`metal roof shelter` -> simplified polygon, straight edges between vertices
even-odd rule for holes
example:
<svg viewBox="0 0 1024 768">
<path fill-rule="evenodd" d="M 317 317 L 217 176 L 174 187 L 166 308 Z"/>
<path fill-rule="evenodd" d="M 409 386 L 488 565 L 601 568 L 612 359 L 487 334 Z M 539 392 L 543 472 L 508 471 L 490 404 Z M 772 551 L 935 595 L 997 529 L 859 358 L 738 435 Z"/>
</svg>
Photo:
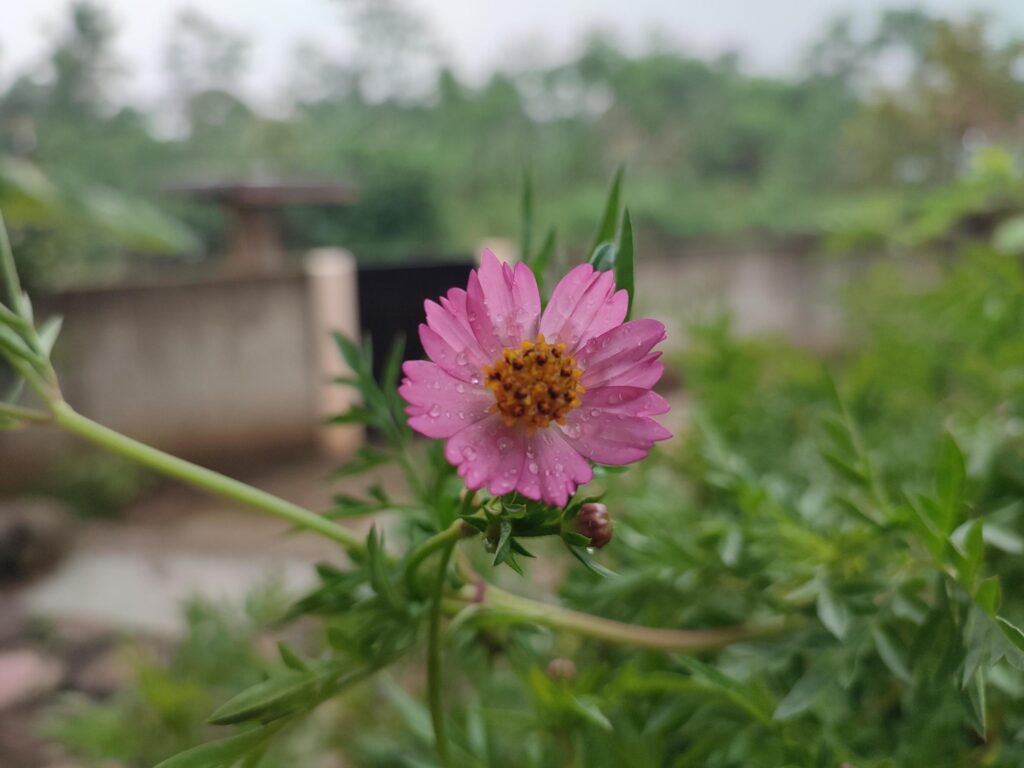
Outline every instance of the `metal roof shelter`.
<svg viewBox="0 0 1024 768">
<path fill-rule="evenodd" d="M 249 273 L 273 271 L 284 266 L 285 252 L 281 231 L 280 212 L 288 205 L 341 206 L 352 204 L 357 198 L 357 189 L 350 184 L 334 182 L 273 180 L 264 181 L 228 180 L 224 181 L 175 185 L 170 191 L 192 200 L 217 204 L 225 211 L 229 222 L 228 245 L 228 265 L 233 271 Z"/>
</svg>

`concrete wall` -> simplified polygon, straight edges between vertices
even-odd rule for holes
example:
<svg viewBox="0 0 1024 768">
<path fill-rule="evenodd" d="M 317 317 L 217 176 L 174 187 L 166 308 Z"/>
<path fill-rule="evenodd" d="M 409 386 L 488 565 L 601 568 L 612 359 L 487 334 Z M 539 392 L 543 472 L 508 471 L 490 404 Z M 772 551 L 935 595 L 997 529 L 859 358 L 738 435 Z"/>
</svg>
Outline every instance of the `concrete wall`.
<svg viewBox="0 0 1024 768">
<path fill-rule="evenodd" d="M 753 244 L 684 243 L 645 251 L 641 242 L 636 274 L 639 313 L 665 319 L 670 325 L 670 341 L 684 344 L 686 323 L 724 310 L 734 317 L 734 326 L 740 334 L 777 333 L 806 348 L 830 350 L 842 343 L 843 323 L 841 300 L 843 289 L 884 257 L 874 255 L 834 256 L 822 254 L 814 244 L 799 240 Z M 914 279 L 928 280 L 936 265 L 926 260 L 903 258 L 898 262 L 902 272 Z"/>
<path fill-rule="evenodd" d="M 348 269 L 347 279 L 320 286 L 320 276 L 298 274 L 69 291 L 36 298 L 38 316 L 63 315 L 64 329 L 55 351 L 55 363 L 66 399 L 80 412 L 117 430 L 172 452 L 226 466 L 235 455 L 247 458 L 310 446 L 322 435 L 321 422 L 327 402 L 328 373 L 339 375 L 338 366 L 316 341 L 334 327 L 357 336 L 354 269 Z M 14 433 L 0 433 L 0 483 L 15 483 L 72 443 L 52 430 L 28 430 Z M 346 434 L 329 442 L 336 452 L 342 452 L 359 438 L 350 428 L 336 428 Z M 349 306 L 349 311 L 324 316 L 330 306 Z M 342 411 L 346 404 L 334 394 L 328 403 Z"/>
<path fill-rule="evenodd" d="M 338 375 L 336 354 L 326 342 L 328 330 L 339 325 L 350 335 L 357 334 L 355 275 L 350 258 L 342 252 L 329 252 L 312 261 L 309 273 L 67 292 L 37 300 L 41 315 L 57 313 L 66 319 L 55 357 L 67 399 L 81 412 L 127 434 L 189 457 L 225 466 L 225 458 L 247 458 L 315 444 L 341 454 L 359 441 L 358 431 L 325 437 L 318 426 L 324 413 L 344 410 L 344 391 L 329 385 L 329 375 Z M 805 346 L 830 349 L 841 342 L 841 315 L 836 303 L 840 288 L 872 265 L 872 257 L 832 258 L 818 254 L 812 244 L 796 242 L 745 245 L 685 242 L 662 245 L 641 243 L 637 267 L 638 313 L 663 318 L 670 326 L 670 344 L 685 344 L 685 323 L 699 315 L 725 310 L 733 313 L 740 333 L 775 331 Z M 0 484 L 53 455 L 66 438 L 41 430 L 0 434 Z M 906 268 L 925 272 L 929 265 L 918 262 Z M 332 253 L 349 265 L 339 272 Z"/>
</svg>

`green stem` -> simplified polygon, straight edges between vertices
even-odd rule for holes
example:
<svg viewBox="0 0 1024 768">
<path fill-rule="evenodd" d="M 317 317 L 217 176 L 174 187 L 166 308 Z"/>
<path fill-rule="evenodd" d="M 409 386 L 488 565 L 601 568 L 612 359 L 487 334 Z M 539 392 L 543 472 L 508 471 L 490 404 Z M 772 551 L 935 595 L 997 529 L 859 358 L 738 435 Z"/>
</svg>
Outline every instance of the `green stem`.
<svg viewBox="0 0 1024 768">
<path fill-rule="evenodd" d="M 17 273 L 10 243 L 2 214 L 0 214 L 0 282 L 5 286 L 10 309 L 21 316 L 22 293 L 20 283 Z"/>
<path fill-rule="evenodd" d="M 302 507 L 205 468 L 198 466 L 136 441 L 80 415 L 64 402 L 51 404 L 55 424 L 89 441 L 135 461 L 156 471 L 201 489 L 227 498 L 277 517 L 297 527 L 313 531 L 340 544 L 351 554 L 364 553 L 364 545 L 360 538 L 346 529 Z"/>
<path fill-rule="evenodd" d="M 447 739 L 446 741 L 442 685 L 441 619 L 445 584 L 449 563 L 456 539 L 448 538 L 442 544 L 442 555 L 433 589 L 429 620 L 427 672 L 428 696 L 437 753 L 441 767 L 445 768 L 449 765 Z"/>
<path fill-rule="evenodd" d="M 407 588 L 411 594 L 418 594 L 418 587 L 416 577 L 418 569 L 424 560 L 438 550 L 449 546 L 467 535 L 466 528 L 461 520 L 456 520 L 446 529 L 431 537 L 410 553 L 406 565 L 404 573 L 405 583 Z"/>
<path fill-rule="evenodd" d="M 698 630 L 683 630 L 652 628 L 613 620 L 515 595 L 483 581 L 469 566 L 464 558 L 459 558 L 456 565 L 460 575 L 467 583 L 457 594 L 464 604 L 474 604 L 530 622 L 612 643 L 662 651 L 691 653 L 719 649 L 734 643 L 778 632 L 782 627 L 781 622 L 768 621 L 757 625 Z"/>
<path fill-rule="evenodd" d="M 52 423 L 53 418 L 50 414 L 37 410 L 25 408 L 10 404 L 4 403 L 0 403 L 0 416 L 5 417 L 19 421 L 40 424 Z"/>
</svg>

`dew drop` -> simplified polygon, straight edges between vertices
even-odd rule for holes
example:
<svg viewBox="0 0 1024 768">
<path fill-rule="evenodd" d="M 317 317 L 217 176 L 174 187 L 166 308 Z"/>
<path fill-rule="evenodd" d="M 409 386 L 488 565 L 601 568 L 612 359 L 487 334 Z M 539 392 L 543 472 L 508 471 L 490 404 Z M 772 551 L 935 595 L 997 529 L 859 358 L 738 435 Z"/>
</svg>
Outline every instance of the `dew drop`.
<svg viewBox="0 0 1024 768">
<path fill-rule="evenodd" d="M 478 454 L 476 450 L 471 446 L 466 445 L 462 449 L 462 453 L 465 459 L 470 461 L 475 460 Z"/>
<path fill-rule="evenodd" d="M 470 380 L 471 384 L 475 385 L 479 385 L 481 382 L 481 377 L 477 374 L 473 374 Z"/>
<path fill-rule="evenodd" d="M 431 406 L 427 414 L 432 418 L 437 418 L 441 412 L 441 408 L 439 404 L 435 404 Z"/>
<path fill-rule="evenodd" d="M 539 470 L 539 466 L 534 462 L 529 462 L 528 469 L 531 474 L 538 474 Z"/>
<path fill-rule="evenodd" d="M 456 392 L 460 393 L 461 394 L 465 392 L 465 386 L 461 382 L 456 385 Z"/>
<path fill-rule="evenodd" d="M 507 437 L 503 437 L 499 439 L 497 446 L 502 453 L 506 452 L 512 445 L 512 440 Z"/>
<path fill-rule="evenodd" d="M 463 351 L 458 354 L 456 358 L 456 362 L 458 366 L 463 366 L 467 364 L 468 360 L 466 353 Z"/>
<path fill-rule="evenodd" d="M 591 417 L 595 417 L 599 415 L 600 413 L 599 409 L 590 409 L 589 414 Z"/>
<path fill-rule="evenodd" d="M 565 434 L 569 437 L 574 439 L 579 437 L 582 430 L 580 424 L 576 423 L 571 423 L 565 427 Z"/>
<path fill-rule="evenodd" d="M 436 381 L 433 384 L 433 389 L 438 390 L 440 390 L 441 387 L 440 382 Z"/>
</svg>

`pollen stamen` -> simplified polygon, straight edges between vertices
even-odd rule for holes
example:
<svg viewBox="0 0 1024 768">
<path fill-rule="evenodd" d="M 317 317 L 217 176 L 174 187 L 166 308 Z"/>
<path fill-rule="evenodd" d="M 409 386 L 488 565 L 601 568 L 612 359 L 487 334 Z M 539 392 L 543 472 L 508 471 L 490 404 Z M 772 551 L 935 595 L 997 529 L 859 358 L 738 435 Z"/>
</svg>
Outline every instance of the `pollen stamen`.
<svg viewBox="0 0 1024 768">
<path fill-rule="evenodd" d="M 485 386 L 494 393 L 495 403 L 491 410 L 500 414 L 508 427 L 520 422 L 532 433 L 537 427 L 546 428 L 552 421 L 564 425 L 566 414 L 580 405 L 580 396 L 585 391 L 580 381 L 583 372 L 562 343 L 548 344 L 542 334 L 534 341 L 524 340 L 518 348 L 506 348 L 492 366 L 484 367 Z"/>
</svg>

